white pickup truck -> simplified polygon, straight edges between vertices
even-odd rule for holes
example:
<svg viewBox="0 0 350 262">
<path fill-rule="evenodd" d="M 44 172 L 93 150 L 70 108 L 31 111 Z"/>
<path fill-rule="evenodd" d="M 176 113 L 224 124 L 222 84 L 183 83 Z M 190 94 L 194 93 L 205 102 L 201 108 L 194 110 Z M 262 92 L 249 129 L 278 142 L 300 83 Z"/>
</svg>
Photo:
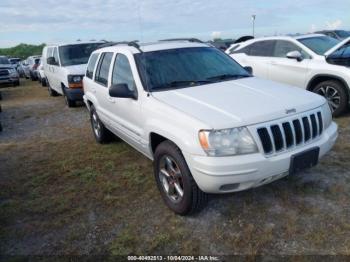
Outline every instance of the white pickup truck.
<svg viewBox="0 0 350 262">
<path fill-rule="evenodd" d="M 224 53 L 210 46 L 193 41 L 167 41 L 140 45 L 134 42 L 111 44 L 92 53 L 83 82 L 84 86 L 84 100 L 90 112 L 93 133 L 97 141 L 101 143 L 109 142 L 112 133 L 123 139 L 154 162 L 154 174 L 158 187 L 167 206 L 175 212 L 182 215 L 198 210 L 206 203 L 207 193 L 225 193 L 239 191 L 263 185 L 317 164 L 320 158 L 331 149 L 337 138 L 337 126 L 332 120 L 332 114 L 327 102 L 323 97 L 307 91 L 255 77 Z"/>
</svg>

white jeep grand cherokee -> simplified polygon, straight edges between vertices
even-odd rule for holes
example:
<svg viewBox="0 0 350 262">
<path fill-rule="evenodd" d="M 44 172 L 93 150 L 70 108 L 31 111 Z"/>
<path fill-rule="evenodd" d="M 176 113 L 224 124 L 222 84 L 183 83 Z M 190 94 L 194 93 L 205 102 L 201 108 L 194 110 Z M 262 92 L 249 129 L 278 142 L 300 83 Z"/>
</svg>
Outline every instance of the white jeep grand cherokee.
<svg viewBox="0 0 350 262">
<path fill-rule="evenodd" d="M 331 149 L 337 138 L 337 126 L 332 120 L 330 108 L 323 97 L 303 90 L 254 77 L 227 55 L 216 49 L 202 43 L 169 41 L 140 45 L 133 42 L 126 44 L 117 44 L 94 51 L 91 55 L 83 82 L 84 86 L 84 100 L 90 112 L 92 128 L 96 140 L 101 143 L 107 142 L 113 133 L 154 161 L 154 172 L 157 185 L 166 204 L 175 212 L 183 215 L 199 209 L 206 201 L 206 193 L 225 193 L 239 191 L 259 186 L 312 166 Z"/>
</svg>

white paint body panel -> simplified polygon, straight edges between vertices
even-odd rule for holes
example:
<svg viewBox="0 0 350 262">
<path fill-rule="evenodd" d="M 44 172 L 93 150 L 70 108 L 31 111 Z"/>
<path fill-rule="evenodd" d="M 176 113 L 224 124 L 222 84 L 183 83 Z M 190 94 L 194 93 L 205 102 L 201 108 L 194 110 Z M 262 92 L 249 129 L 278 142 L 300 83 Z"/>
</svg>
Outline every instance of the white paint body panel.
<svg viewBox="0 0 350 262">
<path fill-rule="evenodd" d="M 150 133 L 156 133 L 174 142 L 181 150 L 196 182 L 203 191 L 210 193 L 222 193 L 220 186 L 226 184 L 239 183 L 243 185 L 234 191 L 237 191 L 260 185 L 262 180 L 270 181 L 282 177 L 288 169 L 292 155 L 316 146 L 320 146 L 320 157 L 325 154 L 332 148 L 337 136 L 337 126 L 333 123 L 322 135 L 317 141 L 288 152 L 268 158 L 261 152 L 244 156 L 214 157 L 207 156 L 199 143 L 198 132 L 204 129 L 219 129 L 246 126 L 252 129 L 255 125 L 287 117 L 286 110 L 292 108 L 297 112 L 288 116 L 297 117 L 300 113 L 319 108 L 327 102 L 322 97 L 298 88 L 284 85 L 254 77 L 168 91 L 148 93 L 144 90 L 134 59 L 133 54 L 138 53 L 138 49 L 128 46 L 115 46 L 98 50 L 93 53 L 114 52 L 112 63 L 113 65 L 116 54 L 121 53 L 128 57 L 138 92 L 138 99 L 113 98 L 109 96 L 108 88 L 97 84 L 94 80 L 95 72 L 92 78 L 84 77 L 84 101 L 88 107 L 93 103 L 103 123 L 114 133 L 149 158 L 154 159 L 150 144 Z M 159 44 L 164 48 L 180 48 L 203 45 L 197 44 L 173 44 Z M 153 50 L 157 47 L 147 46 L 147 50 Z M 111 84 L 111 67 L 108 86 Z"/>
</svg>

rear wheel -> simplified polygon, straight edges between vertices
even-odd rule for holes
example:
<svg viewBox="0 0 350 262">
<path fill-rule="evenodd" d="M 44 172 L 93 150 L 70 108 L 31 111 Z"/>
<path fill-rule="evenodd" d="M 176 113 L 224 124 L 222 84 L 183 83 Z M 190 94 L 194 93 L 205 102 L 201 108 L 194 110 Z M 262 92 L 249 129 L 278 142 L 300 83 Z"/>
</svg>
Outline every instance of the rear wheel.
<svg viewBox="0 0 350 262">
<path fill-rule="evenodd" d="M 181 151 L 175 144 L 170 141 L 163 141 L 156 149 L 154 157 L 154 173 L 158 188 L 165 203 L 171 210 L 180 215 L 186 215 L 201 210 L 207 201 L 207 194 L 200 190 L 193 178 Z"/>
<path fill-rule="evenodd" d="M 346 110 L 348 102 L 348 97 L 344 86 L 341 82 L 334 80 L 330 80 L 319 83 L 312 91 L 326 98 L 331 109 L 334 117 L 336 117 L 340 115 Z"/>
<path fill-rule="evenodd" d="M 104 125 L 99 118 L 95 108 L 92 104 L 90 107 L 90 119 L 93 133 L 95 138 L 98 143 L 103 144 L 107 143 L 111 141 L 113 137 L 113 135 Z"/>
</svg>

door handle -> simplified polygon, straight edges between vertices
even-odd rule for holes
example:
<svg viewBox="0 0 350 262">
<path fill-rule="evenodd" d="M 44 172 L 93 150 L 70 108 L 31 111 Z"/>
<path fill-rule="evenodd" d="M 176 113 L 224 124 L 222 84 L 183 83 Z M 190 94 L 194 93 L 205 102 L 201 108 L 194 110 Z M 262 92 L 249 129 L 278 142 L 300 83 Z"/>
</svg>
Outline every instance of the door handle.
<svg viewBox="0 0 350 262">
<path fill-rule="evenodd" d="M 277 62 L 273 61 L 271 61 L 270 64 L 273 65 L 277 65 Z"/>
<path fill-rule="evenodd" d="M 93 88 L 91 89 L 93 93 L 96 93 L 96 90 L 97 89 Z"/>
<path fill-rule="evenodd" d="M 109 96 L 108 99 L 109 102 L 111 103 L 115 103 L 115 99 Z"/>
</svg>

